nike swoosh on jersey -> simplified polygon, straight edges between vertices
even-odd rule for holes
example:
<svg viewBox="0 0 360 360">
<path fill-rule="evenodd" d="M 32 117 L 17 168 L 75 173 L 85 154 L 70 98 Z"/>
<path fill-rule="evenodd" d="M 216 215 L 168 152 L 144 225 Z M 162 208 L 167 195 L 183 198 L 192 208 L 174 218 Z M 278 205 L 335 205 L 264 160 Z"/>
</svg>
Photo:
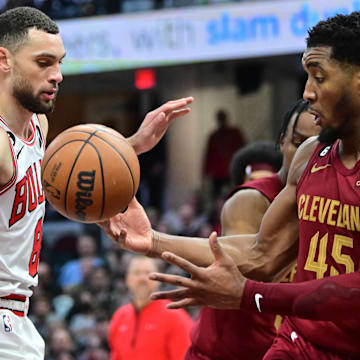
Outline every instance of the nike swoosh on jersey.
<svg viewBox="0 0 360 360">
<path fill-rule="evenodd" d="M 311 173 L 316 173 L 316 172 L 324 169 L 331 166 L 331 164 L 327 164 L 322 166 L 317 166 L 317 163 L 315 163 L 311 169 Z"/>
<path fill-rule="evenodd" d="M 260 301 L 261 298 L 262 300 L 263 296 L 261 294 L 257 293 L 256 292 L 254 299 L 255 297 L 255 303 L 257 308 L 259 312 L 261 312 Z"/>
</svg>

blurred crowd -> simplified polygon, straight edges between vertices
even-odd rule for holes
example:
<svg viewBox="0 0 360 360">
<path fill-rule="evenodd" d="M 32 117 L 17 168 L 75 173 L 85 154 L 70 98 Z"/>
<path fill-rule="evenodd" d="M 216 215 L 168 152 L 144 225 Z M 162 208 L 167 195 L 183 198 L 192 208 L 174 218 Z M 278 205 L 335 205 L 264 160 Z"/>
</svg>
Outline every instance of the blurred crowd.
<svg viewBox="0 0 360 360">
<path fill-rule="evenodd" d="M 31 6 L 36 7 L 43 11 L 54 19 L 65 19 L 69 18 L 102 15 L 126 12 L 141 11 L 146 11 L 165 8 L 205 5 L 223 3 L 251 1 L 265 1 L 263 0 L 178 0 L 0 0 L 0 12 L 18 6 Z"/>
<path fill-rule="evenodd" d="M 66 230 L 71 223 L 48 206 L 43 235 L 42 257 L 39 266 L 39 286 L 35 288 L 31 301 L 29 314 L 46 343 L 46 360 L 101 360 L 109 359 L 108 328 L 112 316 L 119 307 L 130 302 L 130 295 L 125 283 L 126 269 L 134 254 L 123 250 L 111 240 L 95 225 L 73 223 L 82 227 L 78 231 Z M 182 235 L 208 237 L 212 230 L 219 230 L 219 216 L 223 203 L 223 195 L 219 196 L 209 203 L 205 202 L 200 191 L 189 197 L 178 209 L 161 212 L 155 208 L 146 209 L 154 229 L 164 232 Z M 180 269 L 158 260 L 160 271 L 171 273 L 181 273 Z M 198 309 L 194 308 L 189 310 L 192 318 L 196 317 Z"/>
</svg>

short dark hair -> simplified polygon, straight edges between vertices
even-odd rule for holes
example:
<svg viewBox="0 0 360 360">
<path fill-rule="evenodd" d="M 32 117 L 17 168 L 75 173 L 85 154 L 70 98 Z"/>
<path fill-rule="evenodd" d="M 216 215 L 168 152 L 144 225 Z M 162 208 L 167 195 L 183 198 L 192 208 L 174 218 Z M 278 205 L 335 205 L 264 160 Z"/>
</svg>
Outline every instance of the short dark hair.
<svg viewBox="0 0 360 360">
<path fill-rule="evenodd" d="M 31 7 L 18 7 L 6 11 L 0 15 L 0 46 L 7 48 L 10 51 L 14 53 L 18 51 L 26 42 L 28 38 L 28 32 L 30 28 L 35 28 L 51 34 L 59 34 L 59 29 L 56 23 L 45 14 L 39 10 Z"/>
<path fill-rule="evenodd" d="M 230 165 L 230 169 L 231 179 L 234 185 L 235 186 L 243 184 L 245 177 L 246 171 L 246 167 L 249 165 L 264 163 L 268 164 L 273 167 L 275 171 L 279 170 L 282 164 L 282 156 L 281 152 L 277 149 L 274 142 L 268 141 L 258 141 L 247 145 L 236 152 L 233 157 Z"/>
<path fill-rule="evenodd" d="M 360 44 L 359 40 L 360 36 L 360 12 L 352 12 L 351 14 L 345 15 L 339 14 L 326 20 L 320 22 L 308 31 L 308 36 L 306 40 L 307 48 L 323 46 L 328 46 L 332 48 L 331 58 L 343 63 L 351 65 L 356 65 L 360 66 Z"/>
<path fill-rule="evenodd" d="M 296 114 L 295 120 L 292 128 L 293 132 L 295 131 L 299 118 L 302 113 L 307 111 L 309 107 L 309 103 L 302 99 L 297 100 L 284 115 L 280 128 L 279 132 L 278 141 L 278 145 L 284 138 L 288 130 L 288 128 L 290 121 L 294 114 Z"/>
</svg>

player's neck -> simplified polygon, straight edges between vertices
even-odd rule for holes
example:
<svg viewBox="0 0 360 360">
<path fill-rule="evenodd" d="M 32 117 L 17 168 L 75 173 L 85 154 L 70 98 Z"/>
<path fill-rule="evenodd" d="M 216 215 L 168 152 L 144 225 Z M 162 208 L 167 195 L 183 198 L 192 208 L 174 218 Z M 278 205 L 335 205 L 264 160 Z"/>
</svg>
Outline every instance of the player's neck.
<svg viewBox="0 0 360 360">
<path fill-rule="evenodd" d="M 354 167 L 356 163 L 360 160 L 360 135 L 355 137 L 355 135 L 350 138 L 341 139 L 339 146 L 339 155 L 342 162 L 345 167 L 350 169 Z"/>
<path fill-rule="evenodd" d="M 18 136 L 26 139 L 29 135 L 29 125 L 32 113 L 27 110 L 19 104 L 17 100 L 11 96 L 12 97 L 4 97 L 0 96 L 0 115 L 2 119 L 13 132 Z"/>
<path fill-rule="evenodd" d="M 285 169 L 283 165 L 277 173 L 278 176 L 281 182 L 281 183 L 285 185 L 287 181 L 288 170 Z"/>
</svg>

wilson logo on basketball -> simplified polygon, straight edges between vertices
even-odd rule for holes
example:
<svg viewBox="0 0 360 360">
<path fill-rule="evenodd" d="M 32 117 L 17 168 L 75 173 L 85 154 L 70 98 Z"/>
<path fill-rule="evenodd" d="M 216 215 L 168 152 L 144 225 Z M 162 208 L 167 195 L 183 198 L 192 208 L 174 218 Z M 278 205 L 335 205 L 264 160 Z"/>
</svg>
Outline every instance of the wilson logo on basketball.
<svg viewBox="0 0 360 360">
<path fill-rule="evenodd" d="M 79 172 L 78 177 L 77 186 L 80 191 L 76 192 L 75 206 L 76 210 L 76 216 L 81 220 L 86 220 L 86 209 L 93 204 L 93 200 L 91 199 L 93 190 L 94 190 L 95 178 L 96 171 L 94 170 L 89 172 L 87 171 L 83 171 Z"/>
</svg>

